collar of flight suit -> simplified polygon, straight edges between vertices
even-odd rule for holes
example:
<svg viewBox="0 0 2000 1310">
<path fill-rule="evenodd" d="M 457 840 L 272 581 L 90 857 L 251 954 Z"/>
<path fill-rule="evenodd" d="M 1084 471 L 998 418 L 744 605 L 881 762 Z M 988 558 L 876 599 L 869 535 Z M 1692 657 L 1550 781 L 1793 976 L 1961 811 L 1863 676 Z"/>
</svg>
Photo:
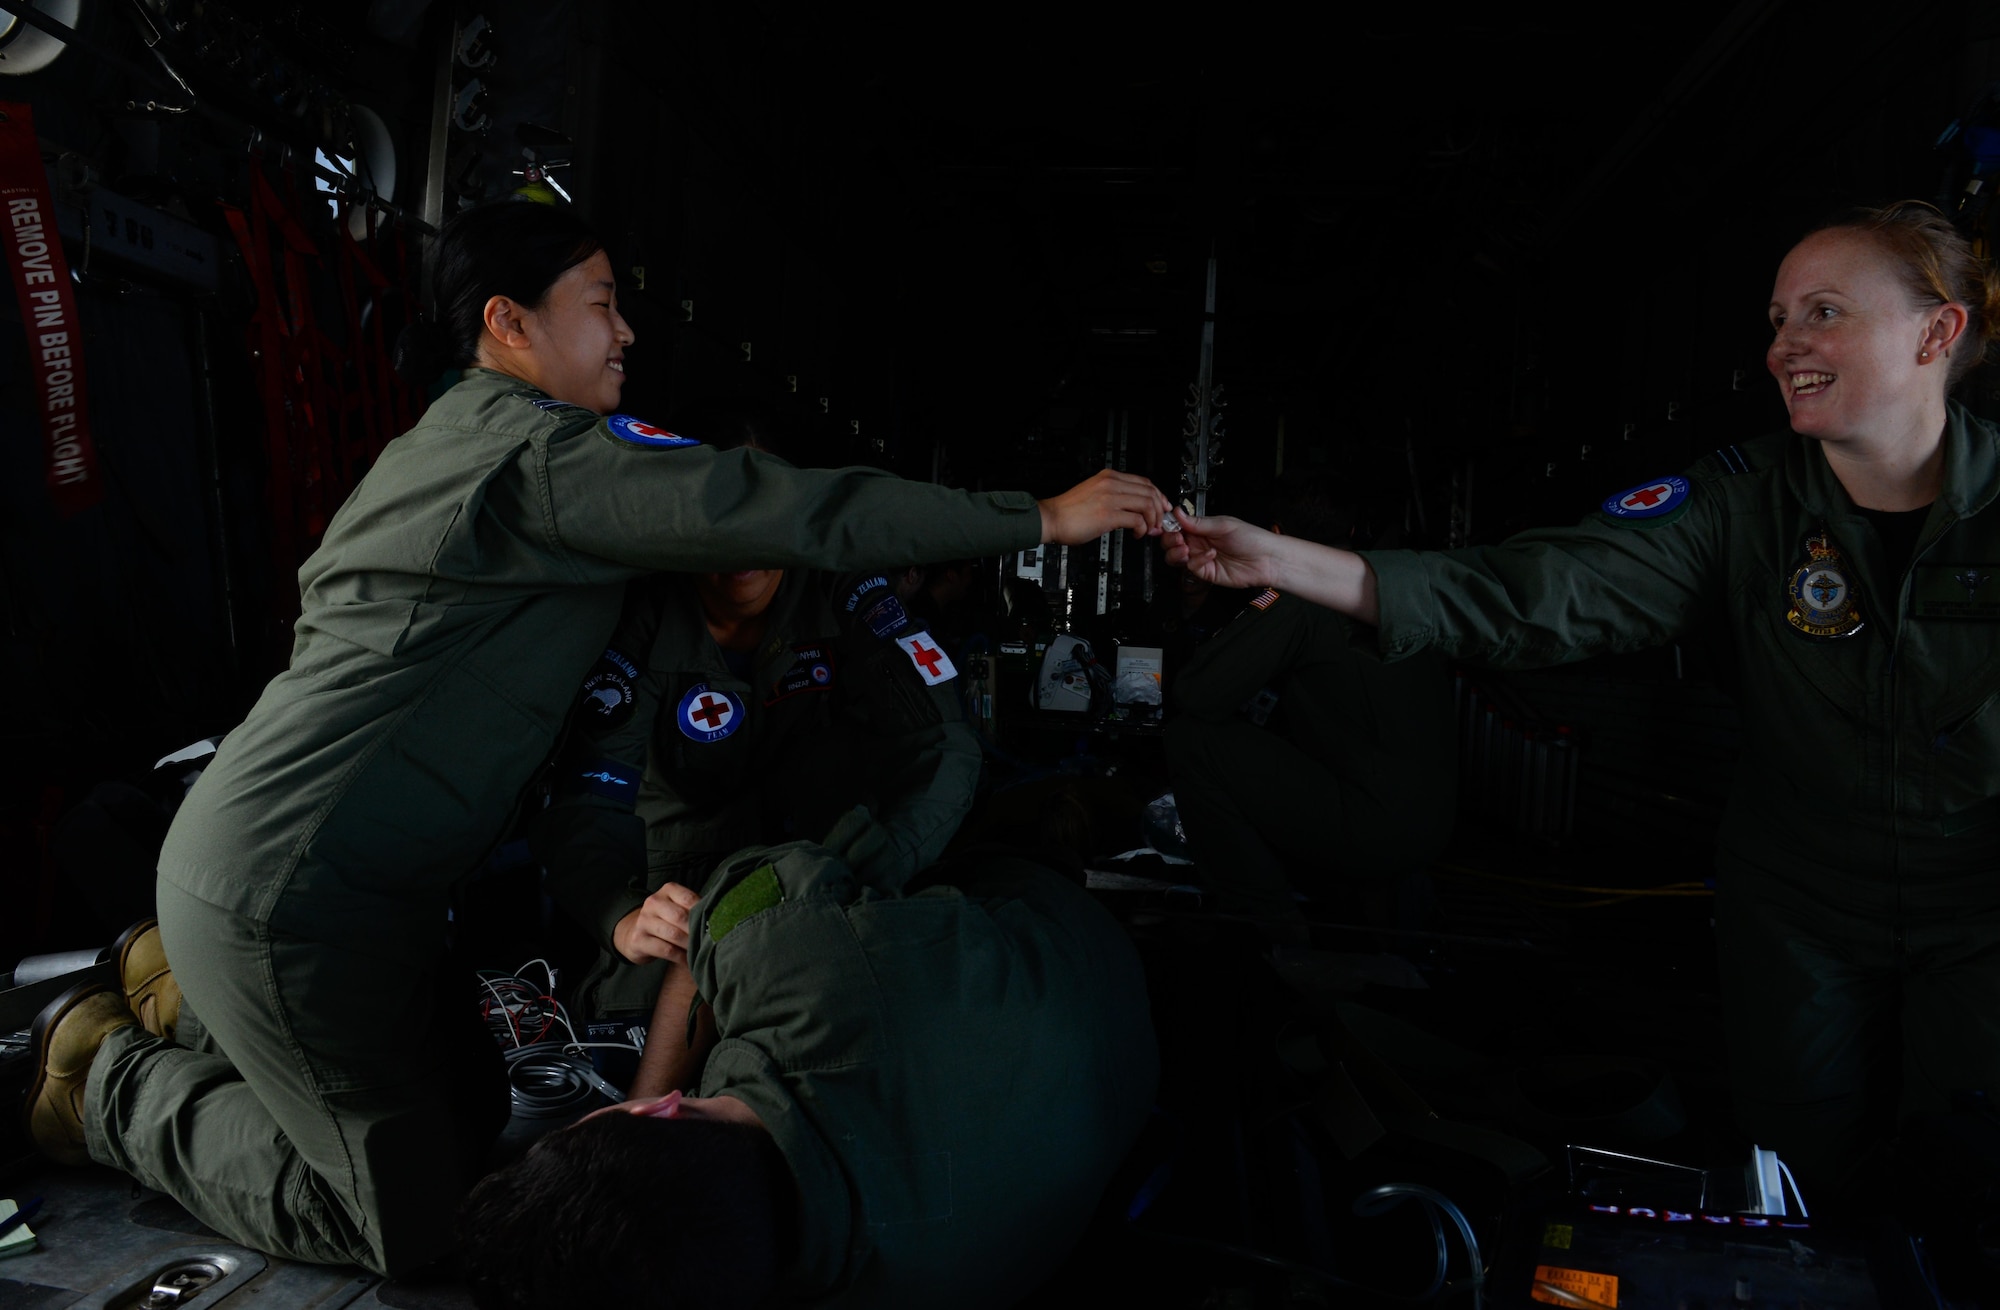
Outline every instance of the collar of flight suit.
<svg viewBox="0 0 2000 1310">
<path fill-rule="evenodd" d="M 691 577 L 676 574 L 665 580 L 665 608 L 680 621 L 662 623 L 650 662 L 655 669 L 679 671 L 702 671 L 713 682 L 744 684 L 746 680 L 731 669 L 711 634 Z M 809 592 L 812 570 L 787 569 L 766 615 L 765 638 L 752 653 L 752 667 L 747 683 L 761 698 L 766 686 L 790 662 L 773 659 L 774 653 L 789 649 L 798 627 L 797 615 Z"/>
<path fill-rule="evenodd" d="M 1949 401 L 1943 439 L 1944 461 L 1941 493 L 1921 537 L 1927 541 L 1951 524 L 1983 511 L 2000 493 L 2000 435 L 1993 426 L 1976 417 L 1956 401 Z M 1853 514 L 1855 507 L 1828 463 L 1819 441 L 1801 436 L 1792 445 L 1786 461 L 1786 478 L 1791 491 L 1811 512 L 1825 518 L 1843 517 Z M 1945 514 L 1940 525 L 1940 508 Z"/>
</svg>

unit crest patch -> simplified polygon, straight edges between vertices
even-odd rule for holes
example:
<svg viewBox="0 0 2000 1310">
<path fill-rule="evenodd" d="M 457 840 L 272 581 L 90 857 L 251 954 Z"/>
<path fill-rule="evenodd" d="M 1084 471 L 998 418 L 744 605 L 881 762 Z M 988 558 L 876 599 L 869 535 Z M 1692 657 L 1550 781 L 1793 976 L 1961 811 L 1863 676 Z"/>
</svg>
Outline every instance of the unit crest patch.
<svg viewBox="0 0 2000 1310">
<path fill-rule="evenodd" d="M 730 692 L 711 689 L 707 682 L 695 684 L 684 695 L 677 706 L 676 723 L 683 735 L 697 742 L 710 743 L 722 740 L 734 734 L 744 724 L 745 707 L 741 698 Z"/>
<path fill-rule="evenodd" d="M 1842 556 L 1824 531 L 1806 538 L 1804 545 L 1807 559 L 1791 573 L 1786 589 L 1789 603 L 1786 621 L 1800 632 L 1815 638 L 1839 638 L 1852 635 L 1864 628 L 1854 588 L 1848 578 Z"/>
<path fill-rule="evenodd" d="M 1601 503 L 1600 510 L 1614 521 L 1640 526 L 1656 526 L 1679 516 L 1687 507 L 1691 490 L 1686 478 L 1673 476 L 1644 483 L 1607 498 Z"/>
<path fill-rule="evenodd" d="M 678 435 L 668 430 L 624 414 L 613 414 L 607 420 L 607 429 L 612 436 L 623 443 L 644 448 L 663 449 L 675 449 L 702 445 L 698 439 Z"/>
</svg>

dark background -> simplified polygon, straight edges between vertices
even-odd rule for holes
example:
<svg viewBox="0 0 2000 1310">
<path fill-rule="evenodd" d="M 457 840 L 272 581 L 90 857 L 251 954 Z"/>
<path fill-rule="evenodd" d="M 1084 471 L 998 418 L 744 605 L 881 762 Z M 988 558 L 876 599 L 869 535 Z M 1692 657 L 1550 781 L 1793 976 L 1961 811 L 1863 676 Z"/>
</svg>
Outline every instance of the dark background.
<svg viewBox="0 0 2000 1310">
<path fill-rule="evenodd" d="M 109 493 L 102 506 L 60 521 L 43 488 L 18 317 L 0 308 L 0 759 L 0 867 L 36 912 L 4 916 L 8 949 L 57 944 L 96 925 L 64 909 L 48 839 L 59 818 L 100 781 L 141 776 L 165 752 L 233 725 L 285 654 L 294 555 L 272 528 L 273 477 L 246 342 L 253 289 L 220 220 L 262 166 L 329 250 L 332 222 L 306 194 L 311 146 L 345 147 L 348 103 L 378 112 L 399 149 L 393 198 L 421 214 L 442 47 L 477 14 L 490 21 L 491 66 L 452 69 L 453 88 L 482 79 L 484 133 L 448 132 L 445 209 L 516 188 L 520 123 L 570 139 L 556 177 L 609 241 L 634 329 L 626 409 L 674 425 L 730 403 L 767 413 L 798 463 L 868 462 L 961 485 L 1056 491 L 1103 462 L 1107 427 L 1127 432 L 1126 464 L 1176 493 L 1210 257 L 1217 267 L 1215 373 L 1229 404 L 1211 505 L 1256 509 L 1270 481 L 1312 467 L 1370 468 L 1414 540 L 1440 545 L 1494 540 L 1526 525 L 1573 520 L 1609 492 L 1688 464 L 1717 445 L 1781 426 L 1783 410 L 1763 367 L 1763 302 L 1778 258 L 1806 227 L 1847 203 L 1955 196 L 1969 169 L 1961 143 L 1935 144 L 2000 78 L 2000 15 L 1992 3 L 1813 4 L 1344 8 L 1306 17 L 1293 8 L 1060 7 L 854 17 L 822 6 L 569 3 L 147 3 L 205 112 L 168 115 L 131 103 L 167 95 L 125 6 L 86 5 L 86 49 L 31 77 L 0 76 L 0 97 L 32 102 L 47 156 L 82 155 L 105 186 L 216 233 L 225 256 L 219 292 L 201 297 L 102 255 L 82 296 L 95 433 Z M 1699 846 L 1727 781 L 1733 721 L 1690 650 L 1516 684 L 1537 718 L 1576 724 L 1593 742 L 1587 779 L 1626 779 L 1584 806 L 1582 820 L 1669 807 Z M 197 402 L 204 323 L 216 398 L 211 418 Z M 401 270 L 384 313 L 401 314 L 415 288 Z M 261 165 L 233 121 L 263 129 Z M 1966 399 L 1995 408 L 1983 375 Z M 405 228 L 412 276 L 423 247 Z"/>
<path fill-rule="evenodd" d="M 216 238 L 219 285 L 206 293 L 72 241 L 104 502 L 63 520 L 45 490 L 25 344 L 11 296 L 0 313 L 0 965 L 33 951 L 101 944 L 142 911 L 175 779 L 151 767 L 163 754 L 234 725 L 284 658 L 313 522 L 365 468 L 367 442 L 321 466 L 270 441 L 250 346 L 256 287 L 222 219 L 262 172 L 319 250 L 340 248 L 309 165 L 316 147 L 351 157 L 356 105 L 381 117 L 397 155 L 367 182 L 419 219 L 519 188 L 523 129 L 609 245 L 633 328 L 625 409 L 693 433 L 722 409 L 758 413 L 796 463 L 884 465 L 910 477 L 1052 494 L 1099 467 L 1121 433 L 1124 463 L 1177 495 L 1211 258 L 1216 286 L 1214 373 L 1228 402 L 1210 506 L 1260 514 L 1287 476 L 1336 469 L 1416 545 L 1465 545 L 1580 517 L 1609 495 L 1785 421 L 1764 361 L 1766 296 L 1779 258 L 1805 230 L 1843 207 L 1917 196 L 1956 209 L 1978 161 L 1954 121 L 1999 124 L 2000 4 L 1990 0 L 1672 5 L 1048 7 L 861 12 L 830 6 L 442 0 L 102 0 L 84 5 L 84 47 L 29 77 L 9 72 L 0 31 L 0 100 L 32 103 L 46 162 Z M 1403 953 L 1427 981 L 1387 1007 L 1510 1068 L 1566 1055 L 1647 1055 L 1677 1078 L 1691 1126 L 1657 1154 L 1707 1163 L 1742 1160 L 1728 1114 L 1703 876 L 1737 753 L 1737 721 L 1715 653 L 1697 644 L 1507 678 L 1468 673 L 1459 839 L 1418 919 L 1437 934 L 1335 943 Z M 1271 1026 L 1295 1004 L 1252 968 L 1227 979 L 1170 913 L 1143 934 L 1170 1064 L 1207 1126 L 1239 1132 L 1282 1087 L 1242 1085 L 1233 1056 L 1269 1061 Z M 1573 812 L 1529 819 L 1478 752 L 1495 722 L 1577 759 Z M 1158 1304 L 1249 1304 L 1201 1297 L 1248 1277 L 1127 1254 L 1098 1243 L 1105 1304 L 1132 1299 L 1131 1268 L 1151 1267 Z M 391 214 L 369 247 L 391 278 L 368 312 L 400 324 L 420 297 L 421 233 Z M 304 262 L 328 340 L 353 348 L 331 255 Z M 1179 1188 L 1184 1204 L 1248 1194 L 1220 1165 Z M 173 114 L 185 99 L 145 47 L 142 12 L 201 104 Z M 1158 582 L 1131 548 L 1117 601 L 1143 608 Z M 1960 396 L 1988 416 L 2000 411 L 1990 369 Z M 461 61 L 449 49 L 478 17 L 491 29 Z M 441 126 L 439 93 L 472 130 Z"/>
</svg>

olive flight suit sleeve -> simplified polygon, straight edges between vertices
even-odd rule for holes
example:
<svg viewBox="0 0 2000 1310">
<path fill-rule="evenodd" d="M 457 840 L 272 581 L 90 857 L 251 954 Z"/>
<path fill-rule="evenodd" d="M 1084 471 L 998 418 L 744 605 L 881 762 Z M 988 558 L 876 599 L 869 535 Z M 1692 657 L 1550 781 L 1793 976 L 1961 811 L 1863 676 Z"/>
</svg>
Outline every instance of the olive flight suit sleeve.
<svg viewBox="0 0 2000 1310">
<path fill-rule="evenodd" d="M 609 951 L 617 923 L 644 902 L 648 894 L 645 825 L 634 811 L 662 690 L 648 656 L 662 620 L 664 598 L 657 579 L 629 583 L 620 621 L 603 655 L 584 680 L 552 770 L 552 799 L 531 825 L 531 847 L 545 870 L 547 893 Z"/>
<path fill-rule="evenodd" d="M 799 469 L 776 457 L 746 448 L 721 452 L 616 415 L 561 424 L 539 444 L 539 475 L 547 529 L 562 546 L 582 557 L 652 571 L 695 571 L 760 567 L 805 567 L 837 570 L 881 567 L 905 560 L 995 555 L 1038 545 L 1043 530 L 1038 505 L 1026 492 L 972 493 L 903 480 L 871 468 Z"/>
<path fill-rule="evenodd" d="M 923 623 L 911 620 L 883 576 L 855 579 L 836 590 L 845 668 L 842 713 L 850 727 L 869 741 L 875 760 L 873 815 L 858 810 L 843 818 L 828 836 L 827 846 L 840 852 L 862 881 L 885 892 L 898 892 L 918 873 L 939 858 L 973 804 L 983 760 L 976 735 L 964 720 L 957 671 Z"/>
<path fill-rule="evenodd" d="M 1380 612 L 1378 640 L 1382 657 L 1394 660 L 1426 648 L 1486 665 L 1517 668 L 1539 667 L 1658 646 L 1686 634 L 1718 591 L 1728 516 L 1726 500 L 1713 480 L 1696 474 L 1687 478 L 1683 504 L 1662 518 L 1623 520 L 1598 512 L 1573 527 L 1530 530 L 1495 546 L 1440 552 L 1385 551 L 1364 553 L 1376 577 Z"/>
</svg>

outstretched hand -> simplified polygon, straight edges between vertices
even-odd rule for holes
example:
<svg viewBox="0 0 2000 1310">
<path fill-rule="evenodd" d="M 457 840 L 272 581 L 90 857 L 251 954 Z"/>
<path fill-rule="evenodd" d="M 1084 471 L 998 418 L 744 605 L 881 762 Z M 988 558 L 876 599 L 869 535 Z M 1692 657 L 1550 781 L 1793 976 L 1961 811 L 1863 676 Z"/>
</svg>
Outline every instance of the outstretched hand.
<svg viewBox="0 0 2000 1310">
<path fill-rule="evenodd" d="M 1276 534 L 1230 517 L 1196 518 L 1188 515 L 1181 520 L 1179 533 L 1169 532 L 1164 541 L 1167 563 L 1217 585 L 1234 588 L 1278 587 L 1293 595 L 1372 625 L 1380 622 L 1380 605 L 1375 574 L 1362 555 L 1298 538 Z"/>
<path fill-rule="evenodd" d="M 1278 585 L 1277 552 L 1279 536 L 1229 516 L 1198 518 L 1184 514 L 1180 519 L 1180 532 L 1167 534 L 1163 540 L 1167 562 L 1215 585 L 1232 588 L 1267 587 Z"/>
<path fill-rule="evenodd" d="M 620 920 L 613 932 L 613 943 L 620 955 L 636 965 L 657 959 L 686 965 L 689 936 L 690 911 L 699 903 L 699 893 L 680 884 L 666 883 L 638 908 Z"/>
<path fill-rule="evenodd" d="M 1106 467 L 1090 478 L 1055 497 L 1039 501 L 1043 543 L 1081 545 L 1121 527 L 1141 535 L 1158 535 L 1162 516 L 1171 508 L 1166 498 L 1148 479 Z"/>
</svg>

